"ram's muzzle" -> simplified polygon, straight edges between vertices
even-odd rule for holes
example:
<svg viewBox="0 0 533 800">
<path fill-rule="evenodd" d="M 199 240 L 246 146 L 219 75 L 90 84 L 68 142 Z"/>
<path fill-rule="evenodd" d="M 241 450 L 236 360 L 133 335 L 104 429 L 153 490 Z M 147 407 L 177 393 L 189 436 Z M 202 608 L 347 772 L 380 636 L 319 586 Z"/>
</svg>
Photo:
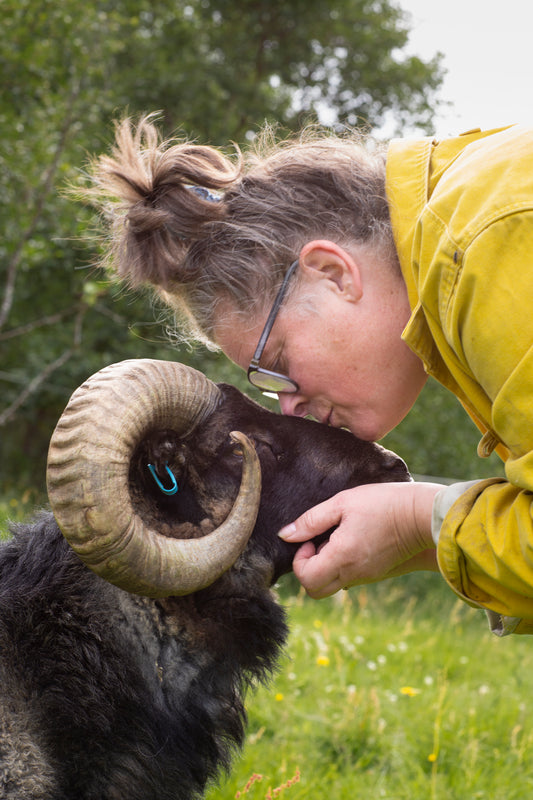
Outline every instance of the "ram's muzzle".
<svg viewBox="0 0 533 800">
<path fill-rule="evenodd" d="M 49 500 L 59 526 L 72 547 L 87 566 L 110 582 L 130 592 L 155 597 L 189 594 L 210 585 L 232 565 L 244 549 L 255 525 L 261 492 L 261 478 L 259 462 L 253 446 L 242 433 L 231 434 L 243 453 L 243 469 L 241 486 L 232 510 L 223 524 L 202 538 L 184 539 L 162 536 L 133 505 L 130 489 L 130 462 L 145 438 L 160 430 L 172 431 L 179 437 L 186 437 L 215 410 L 219 397 L 219 388 L 198 371 L 178 363 L 143 359 L 120 362 L 105 368 L 88 379 L 72 396 L 54 431 L 49 448 L 47 475 Z M 175 534 L 179 537 L 179 520 Z"/>
</svg>

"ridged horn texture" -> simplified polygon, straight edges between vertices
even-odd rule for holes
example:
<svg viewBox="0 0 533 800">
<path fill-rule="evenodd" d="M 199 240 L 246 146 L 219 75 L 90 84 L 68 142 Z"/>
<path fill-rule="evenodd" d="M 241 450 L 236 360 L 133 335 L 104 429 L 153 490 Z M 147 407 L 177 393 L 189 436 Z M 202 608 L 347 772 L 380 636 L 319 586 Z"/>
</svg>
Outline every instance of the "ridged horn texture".
<svg viewBox="0 0 533 800">
<path fill-rule="evenodd" d="M 243 470 L 240 490 L 228 518 L 211 533 L 201 538 L 186 540 L 162 536 L 141 518 L 132 505 L 129 488 L 130 461 L 139 443 L 149 434 L 158 430 L 172 430 L 183 438 L 213 412 L 220 397 L 219 389 L 200 372 L 179 363 L 141 359 L 116 363 L 96 373 L 74 392 L 53 433 L 48 454 L 47 480 L 49 500 L 60 529 L 74 550 L 88 567 L 110 582 L 130 592 L 153 597 L 188 594 L 210 585 L 232 565 L 244 549 L 255 524 L 261 491 L 260 465 L 254 447 L 243 434 L 236 432 L 231 435 L 243 453 Z"/>
</svg>

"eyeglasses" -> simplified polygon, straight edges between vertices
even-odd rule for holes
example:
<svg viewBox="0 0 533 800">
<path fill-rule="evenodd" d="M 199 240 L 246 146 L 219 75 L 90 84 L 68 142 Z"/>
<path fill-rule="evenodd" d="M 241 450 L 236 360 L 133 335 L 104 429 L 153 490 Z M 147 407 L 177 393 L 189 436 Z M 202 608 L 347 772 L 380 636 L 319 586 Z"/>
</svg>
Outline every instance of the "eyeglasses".
<svg viewBox="0 0 533 800">
<path fill-rule="evenodd" d="M 259 366 L 260 360 L 277 315 L 287 291 L 289 281 L 300 261 L 296 260 L 290 266 L 284 278 L 266 322 L 247 372 L 248 379 L 252 385 L 264 392 L 271 392 L 276 394 L 281 392 L 294 393 L 300 390 L 298 384 L 286 375 L 268 370 Z"/>
</svg>

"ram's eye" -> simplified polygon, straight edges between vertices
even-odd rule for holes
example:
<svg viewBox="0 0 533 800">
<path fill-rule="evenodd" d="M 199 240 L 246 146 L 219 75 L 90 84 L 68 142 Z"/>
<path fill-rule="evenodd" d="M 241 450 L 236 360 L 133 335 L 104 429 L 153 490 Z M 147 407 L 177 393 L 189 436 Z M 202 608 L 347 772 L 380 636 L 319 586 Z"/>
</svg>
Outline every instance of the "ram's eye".
<svg viewBox="0 0 533 800">
<path fill-rule="evenodd" d="M 225 451 L 227 455 L 236 459 L 241 460 L 243 459 L 243 449 L 241 445 L 237 443 L 233 442 L 229 444 Z"/>
</svg>

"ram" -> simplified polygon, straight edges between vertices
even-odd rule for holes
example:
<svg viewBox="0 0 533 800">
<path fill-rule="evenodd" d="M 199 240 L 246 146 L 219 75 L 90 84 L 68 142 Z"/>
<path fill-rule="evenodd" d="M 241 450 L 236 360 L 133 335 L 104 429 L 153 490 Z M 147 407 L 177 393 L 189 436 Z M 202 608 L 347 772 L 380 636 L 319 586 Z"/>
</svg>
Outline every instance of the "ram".
<svg viewBox="0 0 533 800">
<path fill-rule="evenodd" d="M 277 538 L 277 530 L 312 505 L 348 487 L 367 482 L 410 480 L 405 464 L 392 453 L 341 430 L 269 412 L 226 384 L 216 385 L 197 372 L 178 363 L 136 360 L 113 365 L 96 374 L 74 393 L 52 436 L 48 465 L 48 493 L 53 512 L 42 512 L 32 523 L 18 525 L 0 550 L 0 795 L 7 800 L 186 800 L 201 797 L 208 782 L 229 766 L 232 754 L 243 743 L 245 720 L 243 697 L 250 684 L 269 677 L 287 637 L 285 617 L 270 588 L 280 575 L 290 571 L 295 548 Z"/>
</svg>

